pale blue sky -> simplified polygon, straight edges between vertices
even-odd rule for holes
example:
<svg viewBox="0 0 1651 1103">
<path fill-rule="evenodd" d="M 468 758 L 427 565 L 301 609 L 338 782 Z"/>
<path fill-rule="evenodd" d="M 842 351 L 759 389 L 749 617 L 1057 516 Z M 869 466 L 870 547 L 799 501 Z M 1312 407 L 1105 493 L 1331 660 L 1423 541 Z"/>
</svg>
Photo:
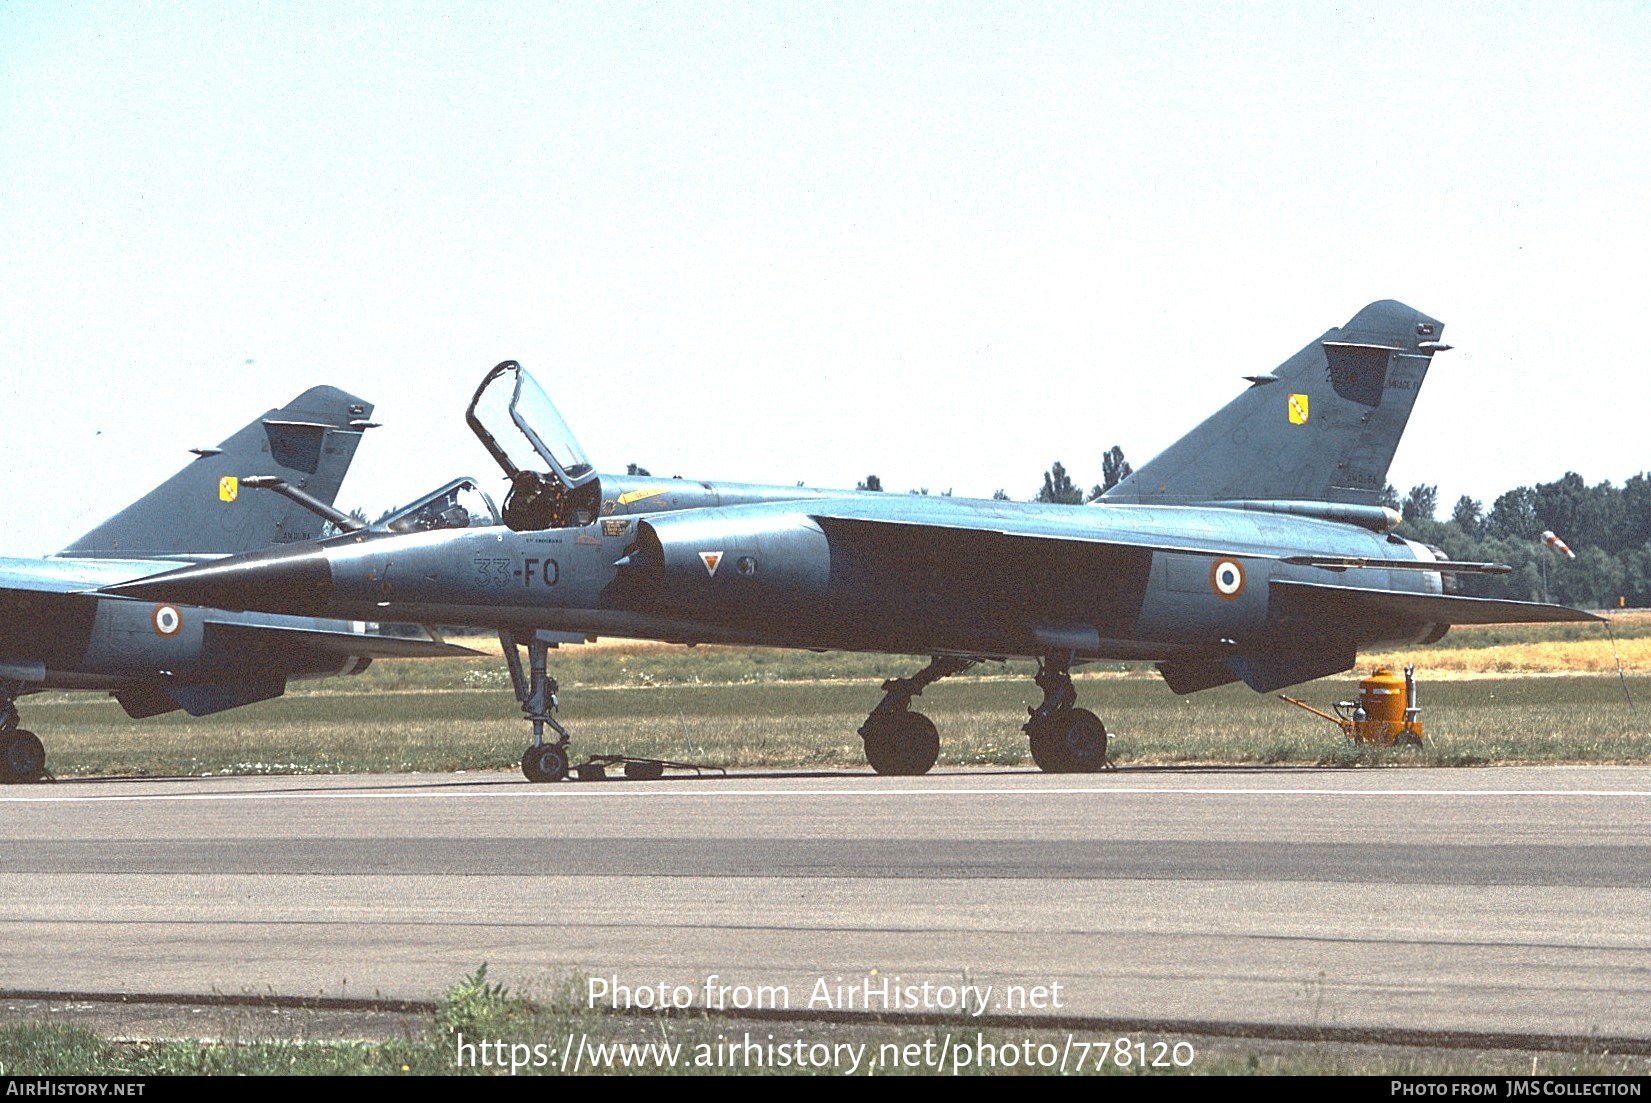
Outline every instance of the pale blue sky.
<svg viewBox="0 0 1651 1103">
<path fill-rule="evenodd" d="M 1444 320 L 1455 350 L 1439 358 L 1392 473 L 1395 484 L 1438 483 L 1445 504 L 1576 471 L 1617 482 L 1647 467 L 1647 258 L 1651 253 L 1651 7 L 1399 4 L 556 4 L 0 4 L 0 468 L 14 509 L 0 551 L 28 555 L 58 548 L 258 413 L 324 381 L 374 400 L 379 416 L 339 501 L 376 510 L 461 473 L 495 474 L 461 422 L 463 403 L 488 366 L 516 357 L 546 384 L 600 467 L 642 462 L 656 473 L 844 486 L 873 471 L 888 485 L 1029 496 L 1054 458 L 1091 483 L 1110 444 L 1143 461 L 1285 357 L 1374 298 L 1400 298 Z"/>
</svg>

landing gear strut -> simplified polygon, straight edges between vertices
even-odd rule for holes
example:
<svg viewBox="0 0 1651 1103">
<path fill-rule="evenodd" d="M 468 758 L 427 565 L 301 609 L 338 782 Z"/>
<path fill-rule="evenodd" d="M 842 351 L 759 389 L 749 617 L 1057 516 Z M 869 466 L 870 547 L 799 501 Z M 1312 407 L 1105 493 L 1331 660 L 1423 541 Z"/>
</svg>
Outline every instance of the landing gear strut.
<svg viewBox="0 0 1651 1103">
<path fill-rule="evenodd" d="M 935 725 L 923 714 L 909 711 L 911 701 L 929 685 L 942 678 L 968 670 L 981 660 L 951 656 L 934 656 L 926 667 L 911 677 L 886 680 L 882 686 L 885 696 L 858 731 L 863 738 L 868 762 L 876 773 L 884 775 L 909 776 L 922 775 L 932 768 L 938 757 L 939 741 Z"/>
<path fill-rule="evenodd" d="M 1037 708 L 1029 710 L 1030 716 L 1023 729 L 1028 735 L 1034 761 L 1044 772 L 1059 773 L 1098 772 L 1106 767 L 1108 738 L 1104 725 L 1090 710 L 1075 707 L 1077 697 L 1069 672 L 1071 657 L 1053 656 L 1041 660 L 1035 682 L 1044 692 L 1044 699 Z"/>
<path fill-rule="evenodd" d="M 552 715 L 557 706 L 557 682 L 547 674 L 547 655 L 552 643 L 546 633 L 536 631 L 522 636 L 509 629 L 502 629 L 499 635 L 516 697 L 533 730 L 533 744 L 522 754 L 521 765 L 524 775 L 532 782 L 560 781 L 567 777 L 569 770 L 568 734 Z M 559 738 L 553 743 L 545 742 L 544 731 L 547 724 Z M 519 649 L 525 645 L 528 652 L 528 664 L 525 675 Z"/>
<path fill-rule="evenodd" d="M 19 783 L 30 784 L 40 781 L 45 775 L 45 751 L 41 742 L 33 732 L 18 728 L 19 716 L 16 706 L 16 697 L 21 687 L 11 683 L 0 686 L 0 783 Z"/>
</svg>

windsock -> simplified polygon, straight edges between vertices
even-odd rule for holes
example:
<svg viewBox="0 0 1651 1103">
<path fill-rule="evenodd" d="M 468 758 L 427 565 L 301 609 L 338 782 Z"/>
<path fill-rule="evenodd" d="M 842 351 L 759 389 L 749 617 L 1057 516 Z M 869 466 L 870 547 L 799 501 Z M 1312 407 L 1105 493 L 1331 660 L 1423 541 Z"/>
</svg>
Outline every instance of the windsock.
<svg viewBox="0 0 1651 1103">
<path fill-rule="evenodd" d="M 1540 535 L 1543 543 L 1569 559 L 1577 559 L 1575 554 L 1552 530 L 1546 530 Z"/>
</svg>

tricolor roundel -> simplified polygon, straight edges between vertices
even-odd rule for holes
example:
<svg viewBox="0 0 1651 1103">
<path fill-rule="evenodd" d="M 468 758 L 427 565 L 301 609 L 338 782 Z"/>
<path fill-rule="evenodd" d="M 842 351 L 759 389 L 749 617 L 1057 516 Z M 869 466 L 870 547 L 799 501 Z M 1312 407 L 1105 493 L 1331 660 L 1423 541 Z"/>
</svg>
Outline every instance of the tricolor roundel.
<svg viewBox="0 0 1651 1103">
<path fill-rule="evenodd" d="M 1244 588 L 1245 578 L 1242 566 L 1236 560 L 1225 558 L 1215 560 L 1210 570 L 1210 581 L 1213 592 L 1222 600 L 1231 601 L 1239 597 Z"/>
</svg>

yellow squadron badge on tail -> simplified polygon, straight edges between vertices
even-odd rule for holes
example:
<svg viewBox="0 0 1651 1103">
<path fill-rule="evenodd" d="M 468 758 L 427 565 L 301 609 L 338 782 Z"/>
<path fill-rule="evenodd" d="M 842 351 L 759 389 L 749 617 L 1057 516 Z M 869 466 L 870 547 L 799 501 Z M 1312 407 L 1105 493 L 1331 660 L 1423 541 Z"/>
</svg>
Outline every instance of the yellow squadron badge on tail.
<svg viewBox="0 0 1651 1103">
<path fill-rule="evenodd" d="M 1309 395 L 1297 393 L 1289 395 L 1288 406 L 1288 415 L 1290 423 L 1296 425 L 1306 424 L 1309 419 Z"/>
</svg>

